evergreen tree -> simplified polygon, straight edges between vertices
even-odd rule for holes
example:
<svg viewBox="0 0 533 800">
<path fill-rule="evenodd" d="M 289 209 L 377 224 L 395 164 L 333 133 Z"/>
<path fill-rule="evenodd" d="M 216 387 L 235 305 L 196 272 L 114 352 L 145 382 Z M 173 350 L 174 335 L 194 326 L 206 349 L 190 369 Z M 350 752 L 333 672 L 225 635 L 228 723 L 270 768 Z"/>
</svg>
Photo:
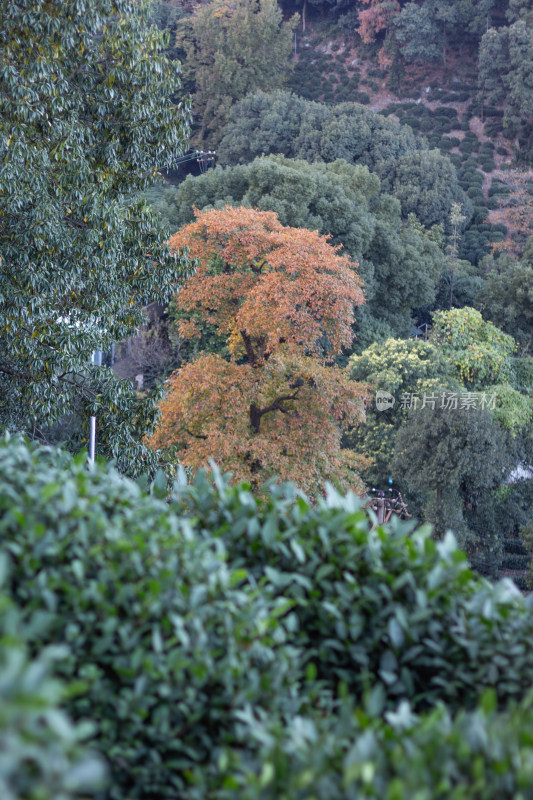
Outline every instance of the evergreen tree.
<svg viewBox="0 0 533 800">
<path fill-rule="evenodd" d="M 533 239 L 530 238 L 520 261 L 503 252 L 498 259 L 490 259 L 486 265 L 488 271 L 485 281 L 479 293 L 477 302 L 484 316 L 517 340 L 524 349 L 531 350 L 533 343 Z"/>
<path fill-rule="evenodd" d="M 153 400 L 139 400 L 127 382 L 119 381 L 108 368 L 90 366 L 91 353 L 130 337 L 144 320 L 142 305 L 153 300 L 164 301 L 177 287 L 185 264 L 168 251 L 157 222 L 145 204 L 134 196 L 150 184 L 159 167 L 169 166 L 186 145 L 189 115 L 187 105 L 173 106 L 168 99 L 180 88 L 178 69 L 161 54 L 166 38 L 149 24 L 149 5 L 131 0 L 1 0 L 0 5 L 0 49 L 2 53 L 0 115 L 0 421 L 3 427 L 23 430 L 46 437 L 49 426 L 76 410 L 85 421 L 90 413 L 98 417 L 99 451 L 118 459 L 120 467 L 136 473 L 154 461 L 139 440 L 156 413 Z"/>
</svg>

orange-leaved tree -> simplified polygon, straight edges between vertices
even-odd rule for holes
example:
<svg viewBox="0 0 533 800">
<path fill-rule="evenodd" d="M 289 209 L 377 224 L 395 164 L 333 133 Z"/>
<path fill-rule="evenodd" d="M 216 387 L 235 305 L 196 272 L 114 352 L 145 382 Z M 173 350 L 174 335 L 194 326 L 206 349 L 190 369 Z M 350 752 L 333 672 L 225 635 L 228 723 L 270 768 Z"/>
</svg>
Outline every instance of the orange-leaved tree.
<svg viewBox="0 0 533 800">
<path fill-rule="evenodd" d="M 353 263 L 316 232 L 282 226 L 275 213 L 229 207 L 196 213 L 196 220 L 179 231 L 170 239 L 170 246 L 177 250 L 187 247 L 198 262 L 196 272 L 180 290 L 174 304 L 184 318 L 178 325 L 182 338 L 200 337 L 207 323 L 226 339 L 228 357 L 206 352 L 177 371 L 167 383 L 160 425 L 151 440 L 152 446 L 174 454 L 182 464 L 194 469 L 206 465 L 210 458 L 256 488 L 269 478 L 292 479 L 303 489 L 316 495 L 328 479 L 343 489 L 360 489 L 361 457 L 341 447 L 342 431 L 357 425 L 363 413 L 365 388 L 351 381 L 332 361 L 351 341 L 355 306 L 363 302 L 362 285 Z"/>
</svg>

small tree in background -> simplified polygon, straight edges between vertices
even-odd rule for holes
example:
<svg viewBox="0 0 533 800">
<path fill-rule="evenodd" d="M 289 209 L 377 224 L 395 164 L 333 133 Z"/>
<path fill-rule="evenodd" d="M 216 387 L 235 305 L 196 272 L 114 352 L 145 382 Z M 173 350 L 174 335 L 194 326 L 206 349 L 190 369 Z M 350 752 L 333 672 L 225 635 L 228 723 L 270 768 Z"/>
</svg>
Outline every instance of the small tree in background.
<svg viewBox="0 0 533 800">
<path fill-rule="evenodd" d="M 282 226 L 275 213 L 228 207 L 196 214 L 198 218 L 170 239 L 171 248 L 188 247 L 199 262 L 198 270 L 177 295 L 176 305 L 189 319 L 179 322 L 180 335 L 191 339 L 203 335 L 208 325 L 227 342 L 229 360 L 217 354 L 203 354 L 176 373 L 169 381 L 166 396 L 161 405 L 162 419 L 150 445 L 163 449 L 188 466 L 198 469 L 211 458 L 256 487 L 269 477 L 291 478 L 302 488 L 317 494 L 327 479 L 344 488 L 361 488 L 357 472 L 365 460 L 341 446 L 342 431 L 357 424 L 363 413 L 364 389 L 333 364 L 333 359 L 352 341 L 353 307 L 363 302 L 361 283 L 353 264 L 316 232 Z"/>
<path fill-rule="evenodd" d="M 185 76 L 194 88 L 194 104 L 195 116 L 199 129 L 197 141 L 210 145 L 216 144 L 231 107 L 248 93 L 258 90 L 272 91 L 285 85 L 291 65 L 293 31 L 300 21 L 297 13 L 286 23 L 276 0 L 238 0 L 234 3 L 228 3 L 224 0 L 213 0 L 207 4 L 197 6 L 192 17 L 183 20 L 178 24 L 176 44 L 185 54 Z"/>
</svg>

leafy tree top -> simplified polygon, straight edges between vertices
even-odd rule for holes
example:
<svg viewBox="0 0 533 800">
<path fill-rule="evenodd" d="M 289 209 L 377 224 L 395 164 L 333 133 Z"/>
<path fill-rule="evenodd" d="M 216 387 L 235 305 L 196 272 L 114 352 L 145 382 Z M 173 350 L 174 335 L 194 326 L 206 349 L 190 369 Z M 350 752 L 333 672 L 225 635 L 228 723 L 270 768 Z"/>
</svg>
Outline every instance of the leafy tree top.
<svg viewBox="0 0 533 800">
<path fill-rule="evenodd" d="M 227 206 L 223 211 L 215 210 L 196 212 L 196 220 L 176 233 L 169 241 L 170 247 L 178 249 L 188 247 L 191 255 L 200 260 L 195 274 L 180 291 L 177 302 L 181 309 L 199 315 L 202 321 L 215 324 L 221 334 L 231 338 L 230 350 L 237 359 L 244 353 L 252 366 L 283 346 L 331 358 L 352 342 L 353 307 L 363 302 L 361 283 L 352 262 L 315 231 L 284 227 L 273 212 L 259 212 L 248 208 Z M 200 332 L 196 321 L 181 321 L 180 331 L 183 337 L 197 337 Z"/>
<path fill-rule="evenodd" d="M 329 163 L 289 159 L 280 155 L 272 155 L 233 167 L 217 167 L 200 176 L 190 176 L 178 186 L 169 186 L 163 190 L 162 199 L 156 206 L 161 214 L 174 221 L 175 228 L 193 220 L 193 209 L 222 208 L 227 204 L 274 211 L 283 225 L 306 228 L 330 235 L 332 244 L 341 244 L 348 255 L 360 263 L 360 275 L 363 279 L 366 303 L 357 315 L 354 344 L 359 351 L 372 341 L 383 340 L 392 335 L 407 336 L 412 328 L 412 309 L 433 303 L 435 299 L 435 286 L 445 266 L 437 230 L 429 232 L 411 215 L 406 222 L 402 219 L 399 201 L 380 191 L 380 179 L 365 166 L 347 163 L 343 158 Z M 446 193 L 438 191 L 440 183 L 435 181 L 435 192 L 446 206 Z M 383 286 L 387 286 L 387 302 L 383 302 Z M 425 205 L 429 195 L 424 192 L 420 199 Z"/>
<path fill-rule="evenodd" d="M 196 6 L 193 14 L 179 22 L 177 32 L 177 45 L 185 51 L 185 80 L 189 77 L 195 86 L 194 105 L 199 127 L 197 141 L 215 144 L 232 105 L 248 93 L 260 89 L 270 91 L 285 85 L 291 67 L 292 37 L 299 20 L 298 14 L 286 22 L 276 0 L 235 0 L 229 3 L 224 0 L 214 0 L 206 4 Z"/>
<path fill-rule="evenodd" d="M 432 340 L 443 348 L 443 351 L 453 364 L 455 373 L 461 382 L 470 387 L 480 387 L 501 382 L 505 383 L 509 380 L 511 369 L 510 358 L 516 348 L 515 340 L 500 330 L 490 322 L 483 320 L 480 312 L 472 308 L 465 308 L 434 312 Z"/>
</svg>

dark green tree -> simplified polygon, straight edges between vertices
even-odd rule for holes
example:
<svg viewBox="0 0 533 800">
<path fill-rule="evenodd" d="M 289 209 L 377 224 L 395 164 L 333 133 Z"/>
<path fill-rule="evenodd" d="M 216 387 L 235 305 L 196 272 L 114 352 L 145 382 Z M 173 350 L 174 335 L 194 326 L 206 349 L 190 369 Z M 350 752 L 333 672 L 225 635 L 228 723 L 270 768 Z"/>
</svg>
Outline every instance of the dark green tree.
<svg viewBox="0 0 533 800">
<path fill-rule="evenodd" d="M 523 160 L 530 161 L 533 157 L 533 25 L 527 23 L 523 17 L 509 27 L 489 30 L 482 38 L 479 53 L 479 84 L 482 100 L 487 100 L 492 103 L 505 102 L 504 125 L 512 136 L 520 133 L 521 146 L 517 154 Z"/>
<path fill-rule="evenodd" d="M 279 153 L 291 158 L 330 161 L 343 158 L 349 162 L 363 164 L 382 176 L 394 160 L 409 151 L 420 149 L 420 145 L 411 129 L 356 103 L 343 103 L 332 106 L 303 99 L 289 92 L 277 91 L 271 94 L 256 92 L 247 96 L 232 109 L 218 149 L 219 162 L 224 165 L 247 163 L 257 156 Z"/>
<path fill-rule="evenodd" d="M 472 407 L 443 408 L 437 403 L 435 407 L 412 409 L 407 420 L 398 431 L 395 443 L 396 449 L 392 464 L 393 473 L 407 490 L 418 499 L 424 521 L 434 523 L 436 532 L 442 534 L 450 527 L 469 547 L 469 529 L 467 518 L 469 514 L 490 501 L 489 492 L 503 485 L 515 463 L 516 455 L 512 440 L 501 428 L 488 411 Z M 491 532 L 487 530 L 487 548 L 496 547 L 496 542 L 489 541 Z"/>
<path fill-rule="evenodd" d="M 352 163 L 366 166 L 381 178 L 384 190 L 401 199 L 404 218 L 413 211 L 426 225 L 447 223 L 452 202 L 464 202 L 464 196 L 459 187 L 454 167 L 447 157 L 435 151 L 428 151 L 410 128 L 356 103 L 342 103 L 332 106 L 302 99 L 289 92 L 278 91 L 270 95 L 260 91 L 249 95 L 232 109 L 218 152 L 219 162 L 224 165 L 248 164 L 256 156 L 279 153 L 291 158 L 330 162 L 340 158 Z"/>
<path fill-rule="evenodd" d="M 456 170 L 450 159 L 437 150 L 433 150 L 416 150 L 402 155 L 390 164 L 383 177 L 382 185 L 383 189 L 398 198 L 402 204 L 402 213 L 406 219 L 409 213 L 414 213 L 425 227 L 445 222 L 447 228 L 453 203 L 461 203 L 466 198 L 459 185 Z"/>
<path fill-rule="evenodd" d="M 156 219 L 137 194 L 149 186 L 160 167 L 169 166 L 186 145 L 189 115 L 187 104 L 175 106 L 167 99 L 179 90 L 179 68 L 162 55 L 166 37 L 149 24 L 149 4 L 132 0 L 53 0 L 49 2 L 1 0 L 0 5 L 0 47 L 2 54 L 0 105 L 0 420 L 2 427 L 21 429 L 46 437 L 49 426 L 76 410 L 84 420 L 90 413 L 98 417 L 99 451 L 118 459 L 120 467 L 135 472 L 148 467 L 150 457 L 139 441 L 156 414 L 153 399 L 139 400 L 127 382 L 117 380 L 110 369 L 90 366 L 91 353 L 130 337 L 144 320 L 142 305 L 153 300 L 165 301 L 176 289 L 186 262 L 169 253 Z"/>
<path fill-rule="evenodd" d="M 485 280 L 477 298 L 477 304 L 484 317 L 490 320 L 501 329 L 515 338 L 525 350 L 530 351 L 533 344 L 533 238 L 530 238 L 520 261 L 503 252 L 497 259 L 489 258 L 485 263 L 487 272 Z"/>
<path fill-rule="evenodd" d="M 470 7 L 470 13 L 467 25 L 468 31 L 478 37 L 484 35 L 492 26 L 494 13 L 499 10 L 499 4 L 498 0 L 467 0 L 467 3 L 463 1 L 462 6 Z"/>
<path fill-rule="evenodd" d="M 481 103 L 497 104 L 503 101 L 505 94 L 505 89 L 502 78 L 508 68 L 508 58 L 506 36 L 506 29 L 500 31 L 490 28 L 481 39 L 478 56 L 478 82 Z"/>
<path fill-rule="evenodd" d="M 533 10 L 531 6 L 530 0 L 509 0 L 508 7 L 506 14 L 509 21 L 511 23 L 521 20 L 525 21 L 528 25 L 533 25 Z"/>
<path fill-rule="evenodd" d="M 444 44 L 443 32 L 435 13 L 435 9 L 430 8 L 429 3 L 425 3 L 421 6 L 414 2 L 409 2 L 403 8 L 401 13 L 393 18 L 394 38 L 399 45 L 401 54 L 406 62 L 441 62 Z"/>
<path fill-rule="evenodd" d="M 506 96 L 507 101 L 504 117 L 504 125 L 508 126 L 512 131 L 520 131 L 524 141 L 524 154 L 526 161 L 531 161 L 533 157 L 533 25 L 529 26 L 522 20 L 509 27 L 509 68 L 502 78 L 507 91 Z"/>
</svg>

